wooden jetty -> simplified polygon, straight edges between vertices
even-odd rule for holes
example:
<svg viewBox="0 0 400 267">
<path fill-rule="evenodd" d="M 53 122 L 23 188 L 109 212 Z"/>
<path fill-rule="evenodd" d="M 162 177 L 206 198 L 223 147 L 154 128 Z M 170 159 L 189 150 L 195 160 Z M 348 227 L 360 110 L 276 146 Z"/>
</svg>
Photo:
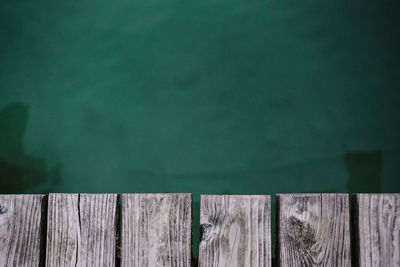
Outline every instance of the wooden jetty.
<svg viewBox="0 0 400 267">
<path fill-rule="evenodd" d="M 200 210 L 200 237 L 198 267 L 252 267 L 277 266 L 381 266 L 385 267 L 400 266 L 400 194 L 278 194 L 276 198 L 276 259 L 272 262 L 271 231 L 271 197 L 266 195 L 202 195 Z M 192 194 L 50 194 L 46 195 L 0 195 L 0 266 L 78 266 L 189 267 L 192 263 Z"/>
</svg>

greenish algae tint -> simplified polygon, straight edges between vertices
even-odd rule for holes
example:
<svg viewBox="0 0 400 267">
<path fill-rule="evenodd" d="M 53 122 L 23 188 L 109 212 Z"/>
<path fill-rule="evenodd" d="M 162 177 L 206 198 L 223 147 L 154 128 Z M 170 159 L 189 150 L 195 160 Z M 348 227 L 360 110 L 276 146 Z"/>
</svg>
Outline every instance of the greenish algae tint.
<svg viewBox="0 0 400 267">
<path fill-rule="evenodd" d="M 79 192 L 192 192 L 194 196 L 194 255 L 198 252 L 199 194 L 270 194 L 290 192 L 400 192 L 400 68 L 399 1 L 296 1 L 236 0 L 172 1 L 92 0 L 73 1 L 27 0 L 3 0 L 0 9 L 0 193 Z"/>
</svg>

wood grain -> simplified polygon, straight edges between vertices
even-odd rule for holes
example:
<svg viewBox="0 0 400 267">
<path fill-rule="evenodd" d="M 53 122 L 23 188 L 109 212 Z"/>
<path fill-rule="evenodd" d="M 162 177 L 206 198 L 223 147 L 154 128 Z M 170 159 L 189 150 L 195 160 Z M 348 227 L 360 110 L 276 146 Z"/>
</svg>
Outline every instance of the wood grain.
<svg viewBox="0 0 400 267">
<path fill-rule="evenodd" d="M 281 194 L 277 196 L 277 205 L 279 222 L 278 233 L 278 251 L 280 266 L 351 266 L 350 249 L 349 208 L 348 194 Z"/>
<path fill-rule="evenodd" d="M 353 200 L 355 200 L 355 216 L 356 223 L 355 227 L 356 235 L 356 257 L 360 266 L 378 266 L 385 267 L 400 266 L 400 194 L 357 194 Z"/>
<path fill-rule="evenodd" d="M 46 254 L 46 266 L 115 266 L 116 229 L 117 195 L 113 194 L 49 194 Z"/>
<path fill-rule="evenodd" d="M 201 195 L 201 201 L 200 216 L 201 238 L 199 249 L 199 267 L 232 267 L 247 266 L 258 267 L 271 266 L 271 248 L 270 225 L 270 196 L 264 196 L 212 195 Z"/>
<path fill-rule="evenodd" d="M 43 195 L 0 195 L 0 266 L 39 266 L 40 262 L 41 231 L 42 217 L 42 205 Z"/>
<path fill-rule="evenodd" d="M 143 267 L 170 266 L 181 266 L 188 267 L 191 263 L 191 205 L 192 199 L 191 194 L 124 194 L 122 198 L 122 237 L 121 266 Z"/>
</svg>

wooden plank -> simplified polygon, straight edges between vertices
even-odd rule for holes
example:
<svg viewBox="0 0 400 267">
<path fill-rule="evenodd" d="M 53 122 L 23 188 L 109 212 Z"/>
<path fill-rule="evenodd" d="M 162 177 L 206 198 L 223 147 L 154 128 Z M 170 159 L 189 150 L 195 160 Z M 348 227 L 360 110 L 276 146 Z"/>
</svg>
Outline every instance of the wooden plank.
<svg viewBox="0 0 400 267">
<path fill-rule="evenodd" d="M 41 226 L 43 218 L 42 213 L 42 201 L 44 197 L 43 195 L 0 195 L 0 266 L 39 266 L 40 262 L 41 232 Z"/>
<path fill-rule="evenodd" d="M 80 216 L 81 234 L 80 232 L 81 244 L 78 256 L 79 261 L 79 266 L 115 266 L 116 244 L 117 224 L 117 194 L 80 194 Z"/>
<path fill-rule="evenodd" d="M 385 267 L 400 266 L 400 194 L 358 194 L 352 197 L 355 202 L 355 213 L 356 251 L 355 255 L 360 266 L 380 266 Z"/>
<path fill-rule="evenodd" d="M 116 229 L 117 195 L 113 194 L 49 194 L 46 258 L 46 266 L 115 266 Z"/>
<path fill-rule="evenodd" d="M 121 266 L 143 267 L 170 266 L 190 266 L 191 262 L 191 207 L 192 199 L 191 194 L 124 194 L 122 198 L 122 239 Z"/>
<path fill-rule="evenodd" d="M 241 266 L 249 266 L 258 267 L 271 266 L 271 248 L 270 225 L 270 196 L 249 196 L 227 195 L 201 195 L 201 201 L 200 216 L 201 238 L 199 249 L 199 267 L 211 267 L 226 266 L 232 267 Z"/>
<path fill-rule="evenodd" d="M 279 222 L 278 225 L 278 246 L 280 266 L 351 266 L 350 249 L 349 208 L 348 194 L 281 194 L 277 196 L 277 205 Z"/>
<path fill-rule="evenodd" d="M 78 252 L 77 252 L 80 242 L 80 228 L 78 204 L 78 194 L 50 194 L 48 201 L 48 214 L 47 231 L 46 254 L 46 266 L 74 266 L 77 262 Z"/>
</svg>

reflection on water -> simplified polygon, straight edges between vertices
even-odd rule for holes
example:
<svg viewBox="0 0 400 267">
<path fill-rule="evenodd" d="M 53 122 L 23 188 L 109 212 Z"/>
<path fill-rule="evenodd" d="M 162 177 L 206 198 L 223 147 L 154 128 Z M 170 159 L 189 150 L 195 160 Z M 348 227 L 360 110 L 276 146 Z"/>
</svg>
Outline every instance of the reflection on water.
<svg viewBox="0 0 400 267">
<path fill-rule="evenodd" d="M 12 103 L 0 110 L 0 193 L 19 193 L 26 192 L 39 185 L 45 184 L 50 178 L 55 185 L 60 178 L 60 167 L 49 170 L 46 167 L 45 161 L 32 155 L 26 154 L 23 147 L 23 139 L 26 128 L 28 117 L 28 106 L 22 103 Z M 50 190 L 50 187 L 41 189 L 44 191 Z"/>
</svg>

